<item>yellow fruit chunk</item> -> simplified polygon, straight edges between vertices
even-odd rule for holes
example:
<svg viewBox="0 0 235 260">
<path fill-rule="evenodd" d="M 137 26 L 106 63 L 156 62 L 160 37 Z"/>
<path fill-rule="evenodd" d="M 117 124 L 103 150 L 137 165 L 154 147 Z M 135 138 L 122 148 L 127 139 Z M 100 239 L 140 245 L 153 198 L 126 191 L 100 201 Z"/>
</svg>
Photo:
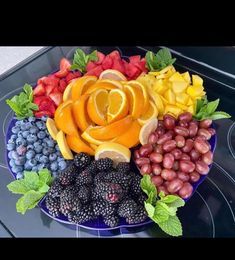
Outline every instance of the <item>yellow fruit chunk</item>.
<svg viewBox="0 0 235 260">
<path fill-rule="evenodd" d="M 128 85 L 132 87 L 139 88 L 142 92 L 142 93 L 144 100 L 143 110 L 143 114 L 148 110 L 149 106 L 149 97 L 147 89 L 144 85 L 139 82 L 135 80 L 131 80 L 133 81 L 129 81 L 128 84 Z"/>
<path fill-rule="evenodd" d="M 71 135 L 78 135 L 78 130 L 72 114 L 72 103 L 73 102 L 69 103 L 63 107 L 58 109 L 60 112 L 56 114 L 54 118 L 56 125 L 57 128 L 61 130 L 65 133 Z"/>
<path fill-rule="evenodd" d="M 187 89 L 187 94 L 191 96 L 193 98 L 197 97 L 198 96 L 202 95 L 203 90 L 204 90 L 203 86 L 196 86 L 192 85 L 194 86 L 189 86 Z"/>
<path fill-rule="evenodd" d="M 194 105 L 192 105 L 188 107 L 187 111 L 191 113 L 191 114 L 195 114 L 195 110 Z"/>
<path fill-rule="evenodd" d="M 59 131 L 56 137 L 56 140 L 59 147 L 61 153 L 63 157 L 67 160 L 73 160 L 73 155 L 68 145 L 64 134 L 63 131 Z"/>
<path fill-rule="evenodd" d="M 67 143 L 70 149 L 75 152 L 77 153 L 84 152 L 89 154 L 90 155 L 94 155 L 94 150 L 87 144 L 78 136 L 67 135 L 66 138 Z"/>
<path fill-rule="evenodd" d="M 167 100 L 169 104 L 173 104 L 173 106 L 176 102 L 176 97 L 172 90 L 169 89 L 165 92 L 164 96 L 166 100 Z"/>
<path fill-rule="evenodd" d="M 192 75 L 192 78 L 193 86 L 197 87 L 198 86 L 202 86 L 203 84 L 203 80 L 200 76 L 196 75 Z"/>
<path fill-rule="evenodd" d="M 87 110 L 87 101 L 89 97 L 89 95 L 83 95 L 79 97 L 78 100 L 75 101 L 72 106 L 72 111 L 73 117 L 77 125 L 81 131 L 85 131 L 90 124 L 91 126 L 91 122 L 88 115 Z"/>
<path fill-rule="evenodd" d="M 111 123 L 120 119 L 124 117 L 128 114 L 128 108 L 129 110 L 128 101 L 125 92 L 119 89 L 114 89 L 109 92 L 108 98 L 108 102 L 107 119 L 108 123 Z"/>
<path fill-rule="evenodd" d="M 125 85 L 124 88 L 128 100 L 129 106 L 129 114 L 133 116 L 134 119 L 137 119 L 142 115 L 144 107 L 144 99 L 142 91 L 138 88 L 129 85 Z"/>
<path fill-rule="evenodd" d="M 87 111 L 90 118 L 93 122 L 99 125 L 103 125 L 107 124 L 106 115 L 108 104 L 108 91 L 104 89 L 99 89 L 94 92 L 93 92 L 89 98 L 87 105 Z"/>
<path fill-rule="evenodd" d="M 187 104 L 189 100 L 189 96 L 185 93 L 178 93 L 176 96 L 176 102 L 184 105 L 188 105 Z"/>
<path fill-rule="evenodd" d="M 164 92 L 168 90 L 168 88 L 167 83 L 166 85 L 164 81 L 160 79 L 161 80 L 156 80 L 153 86 L 153 90 L 157 92 L 157 93 L 161 95 L 165 93 Z"/>
<path fill-rule="evenodd" d="M 125 76 L 120 72 L 116 70 L 110 69 L 106 69 L 108 70 L 105 70 L 100 74 L 99 79 L 108 79 L 120 81 L 125 81 L 127 80 Z"/>
<path fill-rule="evenodd" d="M 74 81 L 73 81 L 72 85 L 71 96 L 73 101 L 77 100 L 80 96 L 86 92 L 88 88 L 96 82 L 97 78 L 98 77 L 92 76 L 84 76 L 80 78 Z"/>
<path fill-rule="evenodd" d="M 89 132 L 91 136 L 92 137 L 99 140 L 108 140 L 116 137 L 119 136 L 128 130 L 131 125 L 133 120 L 132 116 L 128 116 L 120 120 L 105 126 L 101 126 L 91 128 Z"/>
<path fill-rule="evenodd" d="M 142 127 L 139 134 L 139 140 L 142 145 L 147 144 L 148 142 L 149 135 L 157 129 L 158 123 L 158 119 L 154 118 L 149 120 L 142 126 Z"/>
<path fill-rule="evenodd" d="M 72 89 L 74 81 L 73 81 L 68 85 L 67 86 L 64 91 L 63 96 L 63 100 L 64 102 L 68 100 L 72 99 Z"/>
<path fill-rule="evenodd" d="M 144 125 L 147 121 L 153 118 L 157 118 L 158 114 L 158 110 L 155 104 L 151 101 L 150 102 L 150 103 L 148 111 L 139 118 L 138 121 L 141 124 L 139 125 Z"/>
<path fill-rule="evenodd" d="M 137 120 L 135 120 L 127 131 L 112 141 L 123 145 L 128 148 L 134 147 L 135 145 L 139 143 L 139 134 L 141 127 Z"/>
<path fill-rule="evenodd" d="M 183 81 L 173 81 L 172 84 L 172 88 L 173 92 L 177 94 L 178 93 L 184 92 L 187 88 L 188 85 L 187 82 Z"/>
<path fill-rule="evenodd" d="M 165 108 L 164 114 L 167 114 L 168 113 L 172 115 L 177 118 L 178 117 L 181 112 L 182 114 L 182 109 L 178 108 L 177 106 L 171 105 L 166 105 Z"/>
<path fill-rule="evenodd" d="M 184 111 L 187 111 L 188 107 L 188 106 L 178 103 L 176 103 L 176 106 Z"/>
<path fill-rule="evenodd" d="M 164 106 L 161 98 L 160 95 L 155 92 L 149 87 L 148 89 L 148 93 L 150 97 L 150 98 L 154 103 L 156 106 L 158 110 L 159 114 L 163 114 L 164 110 Z"/>
<path fill-rule="evenodd" d="M 49 118 L 47 118 L 46 125 L 48 131 L 51 136 L 55 141 L 56 139 L 56 135 L 58 134 L 58 130 L 55 124 L 55 121 L 53 119 Z"/>
<path fill-rule="evenodd" d="M 83 132 L 81 136 L 81 137 L 91 145 L 91 144 L 98 145 L 103 144 L 101 143 L 107 142 L 107 140 L 106 141 L 93 138 L 90 134 L 90 130 L 95 128 L 91 126 L 87 128 L 86 131 Z M 112 139 L 108 140 L 108 141 L 112 141 L 114 139 Z"/>
<path fill-rule="evenodd" d="M 155 80 L 156 80 L 154 75 L 146 74 L 147 75 L 139 76 L 136 80 L 139 82 L 143 84 L 146 88 L 147 90 L 149 86 L 151 88 L 152 88 L 155 82 Z"/>
<path fill-rule="evenodd" d="M 192 83 L 191 82 L 191 79 L 189 73 L 190 72 L 184 72 L 186 73 L 182 73 L 181 75 L 188 84 Z"/>
<path fill-rule="evenodd" d="M 95 84 L 90 86 L 85 93 L 86 94 L 90 94 L 96 90 L 99 89 L 103 88 L 102 89 L 110 90 L 115 89 L 117 88 L 122 89 L 123 87 L 120 81 L 113 80 L 107 79 L 101 79 L 97 80 Z"/>
<path fill-rule="evenodd" d="M 114 164 L 115 165 L 116 165 L 120 162 L 130 162 L 131 153 L 129 149 L 126 147 L 120 144 L 112 142 L 108 142 L 101 145 L 96 149 L 95 156 L 95 160 L 97 160 L 101 158 L 105 158 L 107 157 L 113 160 Z"/>
<path fill-rule="evenodd" d="M 187 103 L 187 106 L 189 106 L 193 105 L 193 101 L 190 97 Z"/>
<path fill-rule="evenodd" d="M 167 106 L 165 105 L 169 104 L 168 100 L 167 100 L 162 96 L 160 96 L 160 97 L 162 101 L 164 106 Z"/>
</svg>

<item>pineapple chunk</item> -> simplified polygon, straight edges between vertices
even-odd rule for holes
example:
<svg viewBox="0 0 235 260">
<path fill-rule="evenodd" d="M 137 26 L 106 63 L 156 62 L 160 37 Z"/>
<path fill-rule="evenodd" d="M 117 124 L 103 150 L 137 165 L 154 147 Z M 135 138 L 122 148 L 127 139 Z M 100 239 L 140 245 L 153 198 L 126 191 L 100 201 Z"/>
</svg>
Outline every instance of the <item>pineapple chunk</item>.
<svg viewBox="0 0 235 260">
<path fill-rule="evenodd" d="M 191 82 L 191 79 L 189 73 L 190 72 L 184 72 L 186 73 L 182 73 L 181 75 L 188 84 L 192 83 Z"/>
<path fill-rule="evenodd" d="M 188 106 L 178 103 L 176 103 L 176 106 L 183 110 L 183 111 L 187 111 L 188 107 Z"/>
<path fill-rule="evenodd" d="M 176 102 L 180 103 L 181 104 L 186 105 L 187 104 L 189 100 L 189 96 L 185 93 L 178 93 L 176 96 Z"/>
<path fill-rule="evenodd" d="M 173 82 L 176 81 L 181 81 L 185 82 L 184 78 L 182 76 L 179 72 L 175 72 L 169 79 L 169 81 Z"/>
<path fill-rule="evenodd" d="M 173 92 L 177 94 L 177 93 L 181 93 L 185 91 L 186 90 L 188 85 L 187 82 L 183 81 L 173 81 L 172 84 L 172 88 Z"/>
<path fill-rule="evenodd" d="M 165 92 L 164 97 L 169 103 L 170 104 L 174 105 L 176 103 L 176 99 L 175 95 L 171 89 L 169 89 Z"/>
<path fill-rule="evenodd" d="M 192 75 L 192 79 L 193 85 L 197 87 L 198 86 L 202 86 L 203 84 L 203 80 L 200 76 L 196 75 Z"/>
<path fill-rule="evenodd" d="M 164 110 L 165 115 L 167 113 L 171 114 L 177 118 L 179 115 L 180 114 L 182 113 L 182 110 L 176 106 L 172 105 L 166 105 L 165 108 L 165 112 Z"/>
<path fill-rule="evenodd" d="M 193 85 L 193 86 L 190 85 L 187 89 L 187 94 L 194 98 L 198 96 L 202 95 L 203 90 L 204 90 L 203 86 L 197 86 Z"/>
</svg>

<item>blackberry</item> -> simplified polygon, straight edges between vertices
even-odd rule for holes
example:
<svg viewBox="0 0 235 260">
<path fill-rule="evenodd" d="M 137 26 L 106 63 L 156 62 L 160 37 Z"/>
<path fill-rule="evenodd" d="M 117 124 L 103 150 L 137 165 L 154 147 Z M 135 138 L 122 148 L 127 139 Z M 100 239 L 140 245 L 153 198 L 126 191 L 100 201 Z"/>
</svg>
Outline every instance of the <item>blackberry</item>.
<svg viewBox="0 0 235 260">
<path fill-rule="evenodd" d="M 97 185 L 96 189 L 100 196 L 106 201 L 110 203 L 115 203 L 119 202 L 122 198 L 124 194 L 123 195 L 123 190 L 121 186 L 119 184 L 111 183 L 106 183 L 102 182 Z"/>
<path fill-rule="evenodd" d="M 94 219 L 94 215 L 92 207 L 92 205 L 88 204 L 86 205 L 84 205 L 80 210 L 76 212 L 72 212 L 68 214 L 68 220 L 76 224 L 80 224 L 88 221 Z"/>
<path fill-rule="evenodd" d="M 93 160 L 90 165 L 89 164 L 86 168 L 86 172 L 87 171 L 93 175 L 94 176 L 97 172 L 98 171 L 96 162 L 97 161 Z"/>
<path fill-rule="evenodd" d="M 106 172 L 99 172 L 94 178 L 94 184 L 97 185 L 102 182 L 103 182 L 104 178 L 104 177 L 106 174 Z"/>
<path fill-rule="evenodd" d="M 121 162 L 117 164 L 116 169 L 118 172 L 127 173 L 130 171 L 130 164 L 126 162 Z"/>
<path fill-rule="evenodd" d="M 136 202 L 141 205 L 144 205 L 144 203 L 147 199 L 147 195 L 146 194 L 142 192 L 136 199 Z"/>
<path fill-rule="evenodd" d="M 60 179 L 56 179 L 52 184 L 48 192 L 48 195 L 54 198 L 55 197 L 60 197 L 61 194 L 64 189 L 64 188 L 61 184 L 59 180 Z"/>
<path fill-rule="evenodd" d="M 107 171 L 111 169 L 112 169 L 113 165 L 113 163 L 112 159 L 108 158 L 102 158 L 98 160 L 97 159 L 96 166 L 97 164 L 97 169 L 100 171 Z"/>
<path fill-rule="evenodd" d="M 122 186 L 122 187 L 126 192 L 130 189 L 129 188 L 131 181 L 131 175 L 125 174 L 126 173 L 111 171 L 113 172 L 106 173 L 104 176 L 103 180 L 106 182 L 116 183 Z"/>
<path fill-rule="evenodd" d="M 83 152 L 80 153 L 75 155 L 74 160 L 75 165 L 81 170 L 83 169 L 90 164 L 91 158 L 89 155 Z"/>
<path fill-rule="evenodd" d="M 54 217 L 55 217 L 59 216 L 60 212 L 60 199 L 58 198 L 54 198 L 51 196 L 47 196 L 46 199 L 46 206 L 50 214 Z"/>
<path fill-rule="evenodd" d="M 103 220 L 106 225 L 110 227 L 113 227 L 118 226 L 119 222 L 120 221 L 118 216 L 116 215 L 109 215 L 111 216 L 104 217 Z"/>
<path fill-rule="evenodd" d="M 139 175 L 135 175 L 132 179 L 130 187 L 130 189 L 133 194 L 138 196 L 142 191 L 141 187 L 140 186 L 141 178 L 143 178 Z"/>
<path fill-rule="evenodd" d="M 78 191 L 77 194 L 78 198 L 80 199 L 83 204 L 85 204 L 89 202 L 90 200 L 90 194 L 91 196 L 90 188 L 88 188 L 88 187 L 84 185 L 85 186 L 80 186 Z"/>
<path fill-rule="evenodd" d="M 118 208 L 118 214 L 120 217 L 124 217 L 125 218 L 133 216 L 136 212 L 138 208 L 138 206 L 136 202 L 134 200 L 130 199 L 125 199 L 127 200 L 123 200 L 120 204 Z"/>
<path fill-rule="evenodd" d="M 112 204 L 109 203 L 101 199 L 102 200 L 94 201 L 92 202 L 93 210 L 95 216 L 101 216 L 106 217 L 112 215 L 116 213 L 117 209 L 116 205 Z"/>
<path fill-rule="evenodd" d="M 137 224 L 142 222 L 146 220 L 147 218 L 147 212 L 146 212 L 144 207 L 143 206 L 139 206 L 137 209 L 136 213 L 135 214 L 131 216 L 126 218 L 126 222 L 129 224 Z"/>
<path fill-rule="evenodd" d="M 79 186 L 81 186 L 85 184 L 88 185 L 92 183 L 93 181 L 93 180 L 92 176 L 90 172 L 86 170 L 83 170 L 76 178 L 76 184 Z"/>
<path fill-rule="evenodd" d="M 65 170 L 60 173 L 59 179 L 61 184 L 65 186 L 72 184 L 74 181 L 77 173 L 77 169 L 75 165 L 73 164 L 72 164 L 65 169 Z"/>
<path fill-rule="evenodd" d="M 90 189 L 92 190 L 91 193 L 91 200 L 94 201 L 99 200 L 100 199 L 100 195 L 98 191 L 94 188 L 94 187 Z"/>
</svg>

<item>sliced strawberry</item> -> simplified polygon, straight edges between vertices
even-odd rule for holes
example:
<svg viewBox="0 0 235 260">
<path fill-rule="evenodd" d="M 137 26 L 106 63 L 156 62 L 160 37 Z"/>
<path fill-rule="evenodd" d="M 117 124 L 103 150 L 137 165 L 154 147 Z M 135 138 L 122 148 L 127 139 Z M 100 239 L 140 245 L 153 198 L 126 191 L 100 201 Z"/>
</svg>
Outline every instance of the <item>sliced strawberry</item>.
<svg viewBox="0 0 235 260">
<path fill-rule="evenodd" d="M 60 70 L 54 74 L 55 76 L 59 78 L 63 78 L 66 77 L 69 72 L 67 69 L 63 69 L 65 70 Z"/>
<path fill-rule="evenodd" d="M 147 73 L 146 62 L 145 58 L 142 58 L 141 61 L 137 62 L 139 63 L 132 64 L 134 65 L 143 72 Z"/>
<path fill-rule="evenodd" d="M 85 74 L 85 75 L 89 75 L 99 77 L 103 70 L 102 66 L 100 65 L 98 65 L 98 66 L 94 68 Z"/>
<path fill-rule="evenodd" d="M 56 87 L 52 85 L 48 85 L 45 87 L 46 91 L 46 96 L 49 96 L 52 91 L 57 88 L 58 87 Z"/>
<path fill-rule="evenodd" d="M 45 92 L 46 92 L 44 87 L 43 84 L 38 84 L 40 85 L 37 85 L 33 91 L 33 95 L 36 96 L 41 96 L 45 94 Z"/>
<path fill-rule="evenodd" d="M 34 96 L 33 101 L 33 102 L 39 106 L 40 106 L 40 104 L 45 98 L 45 96 Z"/>
<path fill-rule="evenodd" d="M 34 112 L 35 117 L 40 118 L 44 116 L 47 116 L 52 117 L 53 115 L 51 112 L 47 111 L 36 111 L 38 112 Z"/>
<path fill-rule="evenodd" d="M 60 62 L 60 70 L 68 70 L 68 72 L 71 66 L 71 63 L 69 62 L 70 61 L 65 58 L 62 58 Z"/>
<path fill-rule="evenodd" d="M 111 69 L 113 64 L 113 61 L 111 57 L 107 55 L 104 59 L 102 63 L 102 67 L 104 70 L 109 69 Z"/>
<path fill-rule="evenodd" d="M 52 85 L 53 87 L 57 87 L 59 83 L 59 79 L 54 75 L 50 75 L 46 77 L 45 77 L 43 81 L 44 84 L 47 85 Z"/>
<path fill-rule="evenodd" d="M 129 79 L 135 79 L 140 75 L 141 71 L 142 70 L 140 70 L 135 66 L 133 64 L 129 63 L 126 67 L 126 71 L 125 71 L 127 76 L 128 76 Z"/>
<path fill-rule="evenodd" d="M 67 76 L 66 77 L 66 81 L 67 83 L 73 79 L 76 78 L 75 74 L 73 72 L 69 72 Z"/>
<path fill-rule="evenodd" d="M 54 88 L 53 92 L 50 93 L 49 97 L 52 99 L 56 106 L 60 106 L 59 105 L 62 101 L 62 93 L 55 89 Z"/>
<path fill-rule="evenodd" d="M 39 110 L 42 111 L 47 111 L 53 114 L 54 114 L 55 110 L 55 106 L 53 101 L 48 97 L 46 97 L 48 98 L 43 100 L 43 102 L 42 100 L 39 106 Z"/>
<path fill-rule="evenodd" d="M 105 56 L 104 54 L 98 51 L 97 52 L 98 60 L 94 63 L 98 65 L 102 64 L 103 60 L 104 60 Z"/>
<path fill-rule="evenodd" d="M 121 59 L 117 59 L 113 60 L 113 62 L 112 69 L 117 70 L 122 73 L 124 74 L 125 72 L 125 68 L 123 63 Z"/>
<path fill-rule="evenodd" d="M 111 60 L 119 59 L 117 60 L 121 59 L 120 53 L 116 50 L 112 52 L 107 56 L 109 56 L 113 59 Z"/>
<path fill-rule="evenodd" d="M 73 72 L 75 76 L 75 78 L 77 78 L 82 76 L 82 75 L 80 71 L 75 71 Z"/>
<path fill-rule="evenodd" d="M 141 58 L 141 56 L 140 55 L 136 55 L 134 56 L 130 56 L 129 59 L 130 63 L 131 63 L 135 65 L 135 64 L 140 62 Z"/>
<path fill-rule="evenodd" d="M 37 84 L 40 85 L 38 84 L 44 84 L 43 81 L 44 83 L 44 79 L 47 78 L 45 76 L 43 77 L 38 79 Z"/>
<path fill-rule="evenodd" d="M 65 79 L 61 79 L 59 85 L 57 89 L 58 89 L 62 94 L 67 86 L 67 83 Z"/>
<path fill-rule="evenodd" d="M 96 62 L 91 61 L 90 60 L 86 66 L 86 71 L 88 72 L 93 69 L 98 65 L 94 63 Z"/>
</svg>

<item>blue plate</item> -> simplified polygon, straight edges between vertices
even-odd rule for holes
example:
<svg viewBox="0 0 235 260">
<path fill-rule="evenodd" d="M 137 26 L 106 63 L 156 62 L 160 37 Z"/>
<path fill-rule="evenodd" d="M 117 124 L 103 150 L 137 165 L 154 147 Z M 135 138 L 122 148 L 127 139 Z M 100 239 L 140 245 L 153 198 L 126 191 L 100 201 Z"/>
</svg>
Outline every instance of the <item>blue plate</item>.
<svg viewBox="0 0 235 260">
<path fill-rule="evenodd" d="M 144 226 L 149 224 L 153 222 L 152 220 L 148 218 L 144 222 L 136 224 L 128 224 L 125 220 L 124 218 L 120 218 L 120 223 L 118 226 L 114 227 L 110 227 L 104 224 L 104 223 L 101 218 L 83 223 L 84 224 L 76 225 L 68 221 L 68 218 L 63 215 L 62 214 L 57 217 L 53 217 L 49 212 L 47 208 L 46 209 L 45 200 L 46 196 L 44 196 L 40 201 L 38 204 L 39 208 L 47 215 L 53 219 L 64 224 L 72 225 L 75 229 L 77 225 L 78 226 L 91 230 L 100 230 L 107 231 L 122 228 L 132 228 Z M 14 117 L 10 122 L 7 130 L 6 137 L 6 145 L 10 137 L 12 133 L 11 130 L 17 120 Z M 204 181 L 207 176 L 208 175 L 202 175 L 198 181 L 198 182 L 194 183 L 193 186 L 193 192 L 191 196 L 193 195 L 199 185 Z M 217 139 L 216 135 L 213 135 L 209 142 L 210 143 L 212 152 L 214 153 L 215 147 L 216 147 Z M 13 177 L 16 179 L 16 174 L 12 172 L 10 164 L 9 163 L 8 153 L 7 149 L 5 154 L 8 167 Z M 137 167 L 135 165 L 132 160 L 132 170 L 134 171 L 138 171 Z M 189 197 L 188 199 L 184 201 L 186 201 L 190 199 Z M 212 165 L 208 166 L 211 168 Z"/>
</svg>

